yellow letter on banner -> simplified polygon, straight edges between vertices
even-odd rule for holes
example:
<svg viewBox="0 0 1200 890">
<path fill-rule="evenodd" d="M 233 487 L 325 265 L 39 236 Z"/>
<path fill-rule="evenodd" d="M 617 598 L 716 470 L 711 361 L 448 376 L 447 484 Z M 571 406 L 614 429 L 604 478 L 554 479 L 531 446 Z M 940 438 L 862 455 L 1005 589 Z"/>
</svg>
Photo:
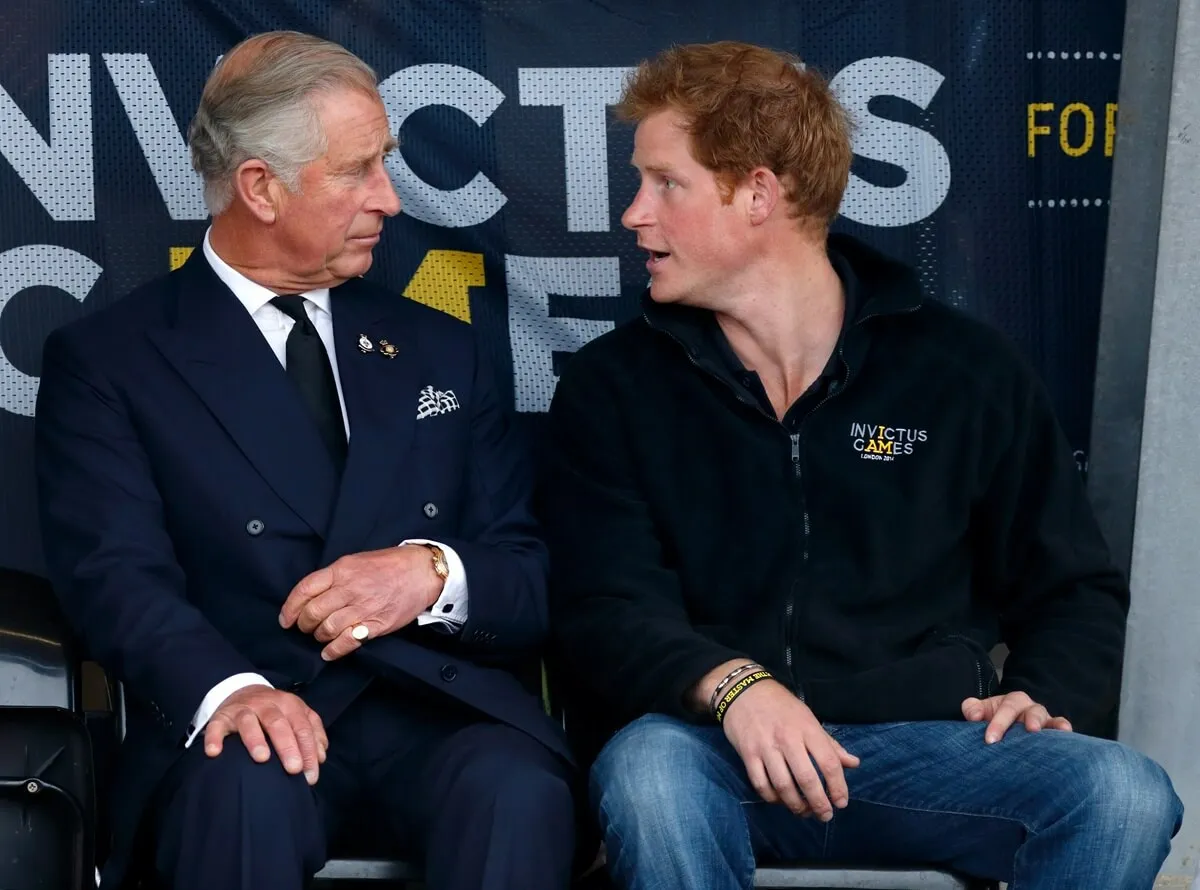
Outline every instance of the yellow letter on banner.
<svg viewBox="0 0 1200 890">
<path fill-rule="evenodd" d="M 1095 120 L 1094 115 L 1090 107 L 1083 103 L 1076 102 L 1068 105 L 1061 112 L 1059 133 L 1060 145 L 1064 153 L 1072 157 L 1079 157 L 1087 153 L 1092 147 L 1094 140 Z M 1071 114 L 1079 113 L 1083 115 L 1085 127 L 1083 143 L 1075 147 L 1070 144 L 1068 132 Z"/>
<path fill-rule="evenodd" d="M 190 246 L 185 246 L 181 247 L 173 247 L 169 248 L 169 267 L 172 272 L 181 267 L 184 263 L 188 259 L 194 248 Z"/>
<path fill-rule="evenodd" d="M 1050 135 L 1051 129 L 1049 125 L 1040 125 L 1036 123 L 1036 116 L 1038 112 L 1047 111 L 1052 111 L 1054 107 L 1053 103 L 1029 103 L 1027 111 L 1028 157 L 1035 157 L 1036 152 L 1035 143 L 1035 137 L 1041 135 Z"/>
<path fill-rule="evenodd" d="M 469 288 L 485 286 L 484 255 L 479 253 L 447 250 L 429 250 L 403 293 L 405 297 L 443 311 L 469 323 L 470 317 Z"/>
</svg>

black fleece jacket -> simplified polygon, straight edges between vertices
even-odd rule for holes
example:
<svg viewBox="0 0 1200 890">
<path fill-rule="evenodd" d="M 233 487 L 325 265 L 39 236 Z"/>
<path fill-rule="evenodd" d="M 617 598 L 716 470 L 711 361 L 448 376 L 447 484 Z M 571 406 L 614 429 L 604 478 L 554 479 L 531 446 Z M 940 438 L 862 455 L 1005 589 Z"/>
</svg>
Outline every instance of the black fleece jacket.
<svg viewBox="0 0 1200 890">
<path fill-rule="evenodd" d="M 756 377 L 739 367 L 709 312 L 645 300 L 645 314 L 584 346 L 567 364 L 550 409 L 550 443 L 539 500 L 551 553 L 555 668 L 567 697 L 567 724 L 592 723 L 590 748 L 621 725 L 650 711 L 699 720 L 684 705 L 684 692 L 719 663 L 742 655 L 762 663 L 805 700 L 824 722 L 960 719 L 962 699 L 1020 689 L 1083 731 L 1096 731 L 1117 698 L 1128 594 L 1090 511 L 1071 451 L 1035 373 L 996 330 L 921 295 L 914 273 L 851 238 L 833 236 L 828 251 L 848 293 L 846 325 L 827 371 L 780 423 L 768 408 Z M 1000 640 L 1011 649 L 999 684 L 987 653 Z"/>
</svg>

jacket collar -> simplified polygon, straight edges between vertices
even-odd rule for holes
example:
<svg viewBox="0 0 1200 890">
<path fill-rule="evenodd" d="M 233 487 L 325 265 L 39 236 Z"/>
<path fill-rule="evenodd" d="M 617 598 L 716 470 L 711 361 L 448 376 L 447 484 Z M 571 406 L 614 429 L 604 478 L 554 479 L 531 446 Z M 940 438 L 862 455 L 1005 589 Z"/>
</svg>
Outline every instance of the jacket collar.
<svg viewBox="0 0 1200 890">
<path fill-rule="evenodd" d="M 330 292 L 337 363 L 351 429 L 347 462 L 339 479 L 303 401 L 242 303 L 225 287 L 206 258 L 195 251 L 182 268 L 167 277 L 176 295 L 168 325 L 149 334 L 156 347 L 198 396 L 268 484 L 326 542 L 322 565 L 346 553 L 367 536 L 392 493 L 414 435 L 418 397 L 427 365 L 406 303 L 353 278 Z M 397 346 L 394 358 L 360 348 L 360 339 Z"/>
<path fill-rule="evenodd" d="M 853 236 L 833 233 L 829 238 L 827 248 L 832 265 L 842 281 L 847 298 L 847 307 L 838 352 L 851 372 L 862 362 L 869 340 L 863 325 L 870 319 L 897 315 L 920 309 L 923 299 L 916 273 L 911 268 L 886 256 Z M 651 300 L 648 288 L 642 296 L 643 317 L 650 327 L 668 334 L 687 351 L 692 361 L 700 367 L 726 380 L 731 379 L 731 371 L 714 338 L 715 321 L 712 311 L 679 304 L 660 304 Z"/>
</svg>

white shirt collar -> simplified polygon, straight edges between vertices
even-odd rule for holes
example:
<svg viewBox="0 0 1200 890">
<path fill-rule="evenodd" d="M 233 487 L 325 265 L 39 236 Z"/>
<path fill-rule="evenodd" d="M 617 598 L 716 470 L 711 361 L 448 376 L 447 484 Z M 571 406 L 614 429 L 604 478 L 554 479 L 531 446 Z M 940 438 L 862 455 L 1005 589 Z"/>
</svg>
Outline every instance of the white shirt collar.
<svg viewBox="0 0 1200 890">
<path fill-rule="evenodd" d="M 252 316 L 272 299 L 276 293 L 244 276 L 220 258 L 212 247 L 210 241 L 211 228 L 206 231 L 203 242 L 204 255 L 216 274 L 238 299 Z M 305 292 L 302 295 L 325 313 L 330 314 L 330 292 L 327 287 Z"/>
</svg>

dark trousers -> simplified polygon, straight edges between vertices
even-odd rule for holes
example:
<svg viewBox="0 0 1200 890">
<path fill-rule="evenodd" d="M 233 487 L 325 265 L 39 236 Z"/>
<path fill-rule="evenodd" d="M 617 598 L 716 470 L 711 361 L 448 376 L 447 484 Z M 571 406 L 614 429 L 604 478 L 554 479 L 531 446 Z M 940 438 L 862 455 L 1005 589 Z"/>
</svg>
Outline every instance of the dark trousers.
<svg viewBox="0 0 1200 890">
<path fill-rule="evenodd" d="M 376 853 L 423 863 L 429 890 L 556 890 L 569 886 L 575 832 L 570 767 L 530 737 L 443 696 L 376 680 L 326 729 L 331 743 L 316 786 L 285 772 L 275 755 L 265 764 L 254 763 L 238 737 L 230 736 L 218 758 L 206 758 L 199 738 L 164 780 L 152 815 L 155 839 L 154 863 L 160 881 L 177 890 L 301 890 L 326 860 L 330 843 L 372 836 Z"/>
</svg>

